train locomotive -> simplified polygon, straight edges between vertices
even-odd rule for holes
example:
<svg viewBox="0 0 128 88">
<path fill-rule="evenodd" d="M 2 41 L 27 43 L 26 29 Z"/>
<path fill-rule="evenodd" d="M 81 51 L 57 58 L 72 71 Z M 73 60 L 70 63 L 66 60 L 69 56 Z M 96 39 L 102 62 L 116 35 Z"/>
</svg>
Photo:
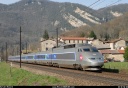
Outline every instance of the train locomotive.
<svg viewBox="0 0 128 88">
<path fill-rule="evenodd" d="M 39 64 L 58 67 L 72 68 L 84 70 L 101 70 L 101 68 L 104 64 L 104 59 L 103 55 L 99 52 L 98 52 L 97 48 L 92 46 L 93 45 L 87 44 L 66 44 L 68 45 L 63 45 L 59 47 L 50 49 L 49 50 L 35 53 L 25 54 L 21 55 L 21 62 L 28 63 Z M 20 62 L 20 56 L 18 55 L 16 56 L 9 56 L 8 59 L 10 61 Z"/>
</svg>

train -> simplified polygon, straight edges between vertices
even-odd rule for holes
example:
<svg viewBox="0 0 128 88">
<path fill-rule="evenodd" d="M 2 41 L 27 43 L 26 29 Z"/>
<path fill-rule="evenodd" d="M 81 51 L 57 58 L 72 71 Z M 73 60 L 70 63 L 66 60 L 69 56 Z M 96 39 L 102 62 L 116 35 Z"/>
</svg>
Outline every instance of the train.
<svg viewBox="0 0 128 88">
<path fill-rule="evenodd" d="M 10 56 L 8 57 L 8 61 L 20 62 L 21 59 L 22 64 L 23 63 L 27 63 L 38 64 L 49 66 L 60 67 L 58 68 L 62 67 L 67 68 L 71 68 L 83 70 L 101 70 L 101 69 L 104 64 L 104 59 L 103 55 L 99 52 L 97 48 L 89 44 L 85 44 L 83 43 L 81 44 L 72 44 L 60 45 L 62 46 L 52 48 L 46 51 L 38 52 L 36 53 L 22 54 L 20 59 L 20 56 L 21 55 L 14 56 Z"/>
</svg>

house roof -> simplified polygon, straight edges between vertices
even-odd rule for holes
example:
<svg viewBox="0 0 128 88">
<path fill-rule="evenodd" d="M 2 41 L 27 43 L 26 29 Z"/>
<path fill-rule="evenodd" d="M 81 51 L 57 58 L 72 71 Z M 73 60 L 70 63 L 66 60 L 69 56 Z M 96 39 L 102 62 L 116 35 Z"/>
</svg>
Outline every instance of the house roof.
<svg viewBox="0 0 128 88">
<path fill-rule="evenodd" d="M 124 50 L 99 50 L 99 52 L 101 52 L 103 54 L 123 54 L 124 52 Z"/>
<path fill-rule="evenodd" d="M 117 42 L 121 40 L 124 40 L 120 38 L 121 39 L 117 39 L 109 41 L 103 41 L 106 43 L 113 43 Z"/>
<path fill-rule="evenodd" d="M 125 50 L 118 50 L 118 52 L 124 54 L 125 52 Z"/>
<path fill-rule="evenodd" d="M 100 45 L 96 45 L 94 46 L 98 49 L 110 49 L 110 46 L 107 44 L 102 44 Z"/>
<path fill-rule="evenodd" d="M 61 37 L 61 39 L 66 40 L 87 40 L 87 38 L 83 37 Z"/>
</svg>

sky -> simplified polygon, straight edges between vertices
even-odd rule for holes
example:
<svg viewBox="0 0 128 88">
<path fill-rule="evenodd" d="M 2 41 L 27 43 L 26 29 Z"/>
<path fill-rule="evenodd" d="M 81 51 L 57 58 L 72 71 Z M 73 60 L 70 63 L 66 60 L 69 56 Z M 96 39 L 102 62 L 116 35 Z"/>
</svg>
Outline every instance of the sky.
<svg viewBox="0 0 128 88">
<path fill-rule="evenodd" d="M 94 9 L 99 9 L 99 8 L 107 7 L 107 6 L 111 6 L 112 5 L 122 4 L 122 3 L 124 4 L 124 3 L 127 3 L 128 4 L 128 0 L 50 0 L 50 1 L 55 1 L 55 2 L 71 2 L 71 3 L 78 3 L 78 4 L 81 4 L 89 7 Z M 3 4 L 11 4 L 20 1 L 20 0 L 0 0 L 0 3 L 3 3 Z M 96 1 L 97 3 L 95 3 Z M 114 4 L 115 2 L 116 4 Z M 97 1 L 98 1 L 98 2 Z M 117 3 L 116 2 L 117 2 Z M 94 3 L 95 3 L 95 4 Z"/>
</svg>

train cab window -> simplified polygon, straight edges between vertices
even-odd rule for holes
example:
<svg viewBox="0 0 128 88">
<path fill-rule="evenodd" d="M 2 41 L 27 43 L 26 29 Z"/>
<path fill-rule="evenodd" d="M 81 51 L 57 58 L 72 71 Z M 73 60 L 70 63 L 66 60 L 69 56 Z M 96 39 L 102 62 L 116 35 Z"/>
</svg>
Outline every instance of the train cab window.
<svg viewBox="0 0 128 88">
<path fill-rule="evenodd" d="M 82 50 L 80 49 L 78 49 L 78 52 L 82 52 Z"/>
<path fill-rule="evenodd" d="M 98 52 L 98 50 L 94 47 L 91 48 L 92 52 Z"/>
<path fill-rule="evenodd" d="M 86 52 L 90 52 L 90 49 L 88 48 L 84 48 L 83 51 Z"/>
</svg>

